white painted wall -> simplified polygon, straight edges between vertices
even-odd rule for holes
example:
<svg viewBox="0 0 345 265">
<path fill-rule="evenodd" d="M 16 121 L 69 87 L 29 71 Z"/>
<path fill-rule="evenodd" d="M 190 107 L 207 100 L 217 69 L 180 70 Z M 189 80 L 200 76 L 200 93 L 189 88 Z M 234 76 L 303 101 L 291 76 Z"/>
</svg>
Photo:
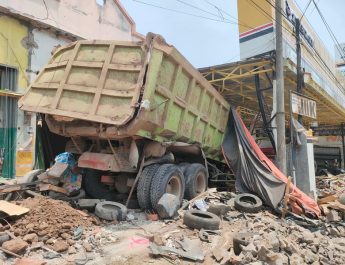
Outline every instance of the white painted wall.
<svg viewBox="0 0 345 265">
<path fill-rule="evenodd" d="M 40 71 L 48 62 L 52 55 L 51 53 L 54 48 L 58 45 L 64 45 L 70 42 L 68 39 L 63 39 L 65 38 L 58 37 L 48 31 L 35 29 L 32 32 L 35 43 L 38 47 L 33 49 L 33 53 L 31 57 L 31 70 L 35 72 Z M 29 79 L 32 81 L 35 76 L 31 76 L 33 77 Z"/>
<path fill-rule="evenodd" d="M 0 10 L 3 12 L 8 12 L 20 15 L 31 20 L 34 20 L 86 39 L 98 39 L 133 40 L 137 40 L 141 37 L 135 30 L 135 25 L 133 21 L 122 7 L 118 0 L 107 0 L 101 6 L 102 1 L 90 0 L 4 0 L 0 0 Z"/>
</svg>

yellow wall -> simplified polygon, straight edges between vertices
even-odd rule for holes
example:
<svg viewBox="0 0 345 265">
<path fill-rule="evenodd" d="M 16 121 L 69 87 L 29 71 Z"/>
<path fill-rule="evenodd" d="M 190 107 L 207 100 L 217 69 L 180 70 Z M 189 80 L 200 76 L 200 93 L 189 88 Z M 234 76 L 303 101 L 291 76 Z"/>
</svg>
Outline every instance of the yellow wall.
<svg viewBox="0 0 345 265">
<path fill-rule="evenodd" d="M 18 69 L 18 91 L 23 92 L 28 85 L 26 72 L 25 72 L 28 67 L 28 50 L 22 46 L 22 42 L 23 38 L 27 37 L 28 33 L 28 28 L 15 19 L 5 16 L 1 16 L 0 19 L 0 64 L 4 64 Z"/>
<path fill-rule="evenodd" d="M 240 34 L 248 31 L 254 28 L 268 23 L 273 22 L 273 9 L 271 5 L 265 0 L 254 0 L 253 2 L 248 0 L 237 0 L 238 9 L 239 29 Z"/>
</svg>

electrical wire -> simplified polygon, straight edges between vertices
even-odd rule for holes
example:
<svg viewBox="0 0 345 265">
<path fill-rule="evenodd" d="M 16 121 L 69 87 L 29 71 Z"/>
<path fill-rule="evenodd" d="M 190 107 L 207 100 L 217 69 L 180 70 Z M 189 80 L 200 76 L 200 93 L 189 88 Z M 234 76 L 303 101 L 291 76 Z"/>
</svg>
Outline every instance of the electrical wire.
<svg viewBox="0 0 345 265">
<path fill-rule="evenodd" d="M 221 20 L 208 17 L 186 12 L 174 9 L 169 9 L 171 8 L 164 7 L 157 5 L 148 3 L 143 1 L 137 0 L 132 0 L 135 2 L 150 6 L 161 9 L 177 13 L 187 15 L 194 17 L 196 17 L 208 20 L 219 22 L 230 24 L 237 24 L 236 22 L 228 21 Z"/>
<path fill-rule="evenodd" d="M 309 47 L 314 51 L 315 55 L 319 58 L 323 65 L 322 67 L 320 64 L 317 60 L 315 60 L 323 69 L 324 67 L 328 70 L 328 74 L 326 71 L 326 73 L 331 79 L 337 83 L 338 88 L 342 89 L 345 93 L 345 89 L 343 86 L 337 78 L 324 60 L 316 49 L 308 44 L 308 48 Z M 260 12 L 265 15 L 265 14 L 269 16 L 266 18 L 273 19 L 276 23 L 276 20 L 271 16 L 263 9 L 254 2 L 252 1 L 254 0 L 248 0 L 250 1 L 258 7 L 259 12 Z M 276 9 L 276 7 L 275 6 L 271 4 L 269 0 L 266 0 L 270 5 Z M 280 12 L 285 18 L 287 18 L 285 14 L 281 13 L 280 9 L 276 11 Z M 290 32 L 293 36 L 294 34 L 294 33 L 290 31 L 287 32 Z M 283 25 L 280 26 L 284 27 L 287 30 Z M 308 50 L 309 51 L 307 47 L 306 50 Z"/>
<path fill-rule="evenodd" d="M 209 14 L 218 18 L 222 20 L 225 20 L 225 18 L 213 13 L 205 10 L 189 3 L 185 2 L 181 0 L 176 0 L 176 1 L 185 5 L 193 8 L 203 12 Z M 236 23 L 235 21 L 234 23 Z"/>
<path fill-rule="evenodd" d="M 331 28 L 330 27 L 321 11 L 318 6 L 315 2 L 316 1 L 312 0 L 318 13 L 322 20 L 335 45 L 340 55 L 344 58 L 343 60 L 345 63 L 345 54 L 340 47 L 341 47 L 340 44 Z"/>
<path fill-rule="evenodd" d="M 309 0 L 309 1 L 302 14 L 301 19 L 300 17 L 300 22 L 301 22 L 306 12 L 312 1 L 313 0 Z"/>
<path fill-rule="evenodd" d="M 237 24 L 240 25 L 249 29 L 255 29 L 255 27 L 250 26 L 244 23 L 239 19 L 233 16 L 232 15 L 221 8 L 214 4 L 209 2 L 210 1 L 205 0 L 203 1 L 217 9 L 221 14 L 224 14 L 233 19 L 239 22 L 241 22 Z"/>
</svg>

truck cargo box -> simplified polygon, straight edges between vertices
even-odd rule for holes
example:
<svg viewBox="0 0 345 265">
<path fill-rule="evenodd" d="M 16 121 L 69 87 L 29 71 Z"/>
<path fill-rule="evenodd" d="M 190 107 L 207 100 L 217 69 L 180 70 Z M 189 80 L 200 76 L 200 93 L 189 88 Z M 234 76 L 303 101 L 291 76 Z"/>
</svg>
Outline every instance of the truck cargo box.
<svg viewBox="0 0 345 265">
<path fill-rule="evenodd" d="M 172 46 L 166 44 L 164 40 L 158 35 L 148 34 L 146 41 L 138 42 L 98 41 L 81 40 L 57 50 L 49 62 L 40 73 L 19 103 L 22 110 L 46 114 L 50 117 L 50 129 L 56 133 L 63 135 L 67 137 L 72 136 L 99 137 L 105 139 L 116 139 L 135 136 L 148 138 L 159 142 L 170 141 L 179 141 L 189 143 L 199 143 L 209 157 L 219 155 L 230 108 L 229 104 L 187 60 Z"/>
</svg>

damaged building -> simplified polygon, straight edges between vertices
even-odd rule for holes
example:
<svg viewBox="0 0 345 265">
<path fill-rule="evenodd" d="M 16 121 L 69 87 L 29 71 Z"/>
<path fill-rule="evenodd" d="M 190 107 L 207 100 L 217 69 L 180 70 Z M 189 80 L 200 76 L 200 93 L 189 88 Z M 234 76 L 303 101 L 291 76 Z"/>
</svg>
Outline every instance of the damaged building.
<svg viewBox="0 0 345 265">
<path fill-rule="evenodd" d="M 17 101 L 42 68 L 48 61 L 51 56 L 52 51 L 62 45 L 81 39 L 114 39 L 126 41 L 138 40 L 143 38 L 136 31 L 134 23 L 118 0 L 85 1 L 79 0 L 30 0 L 26 1 L 14 0 L 1 0 L 0 5 L 0 43 L 1 47 L 0 56 L 0 176 L 7 178 L 20 177 L 32 169 L 36 163 L 42 163 L 35 151 L 35 146 L 40 143 L 36 141 L 36 114 L 21 111 L 17 109 Z M 87 27 L 79 26 L 88 24 Z"/>
</svg>

